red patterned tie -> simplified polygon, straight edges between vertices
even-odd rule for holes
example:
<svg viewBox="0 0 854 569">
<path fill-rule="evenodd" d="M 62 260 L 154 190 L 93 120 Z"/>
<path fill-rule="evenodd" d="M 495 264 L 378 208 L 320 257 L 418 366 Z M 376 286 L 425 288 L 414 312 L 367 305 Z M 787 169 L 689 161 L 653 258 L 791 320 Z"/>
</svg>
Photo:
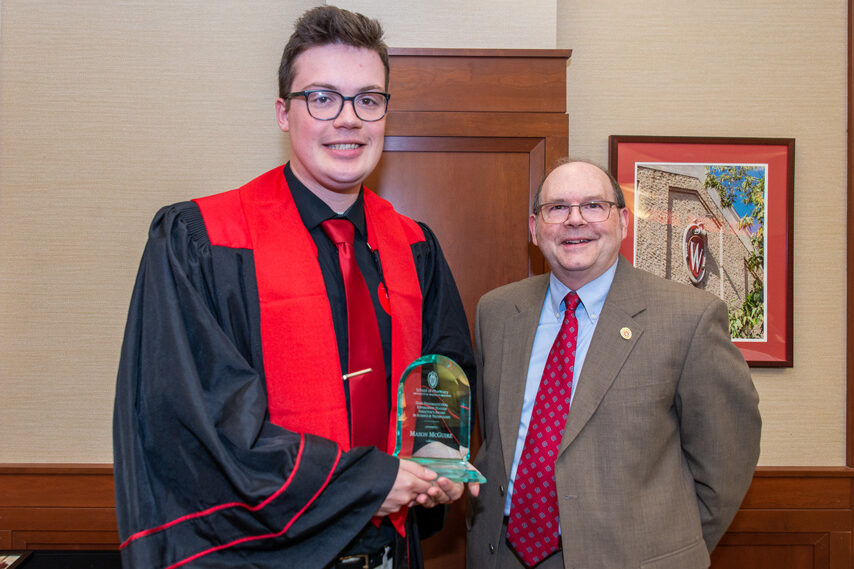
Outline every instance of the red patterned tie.
<svg viewBox="0 0 854 569">
<path fill-rule="evenodd" d="M 580 300 L 575 292 L 569 292 L 564 299 L 566 307 L 563 323 L 549 353 L 537 394 L 522 453 L 516 471 L 507 530 L 507 539 L 527 567 L 532 567 L 556 551 L 559 543 L 559 517 L 556 492 L 554 467 L 561 438 L 565 428 L 571 395 L 578 328 L 575 310 Z"/>
<path fill-rule="evenodd" d="M 321 224 L 322 229 L 338 249 L 339 261 L 345 289 L 348 326 L 348 374 L 370 368 L 371 372 L 348 378 L 351 424 L 351 443 L 352 447 L 373 445 L 383 450 L 387 449 L 387 438 L 389 417 L 385 368 L 381 341 L 373 303 L 363 276 L 357 265 L 353 246 L 354 226 L 348 219 L 330 219 Z"/>
</svg>

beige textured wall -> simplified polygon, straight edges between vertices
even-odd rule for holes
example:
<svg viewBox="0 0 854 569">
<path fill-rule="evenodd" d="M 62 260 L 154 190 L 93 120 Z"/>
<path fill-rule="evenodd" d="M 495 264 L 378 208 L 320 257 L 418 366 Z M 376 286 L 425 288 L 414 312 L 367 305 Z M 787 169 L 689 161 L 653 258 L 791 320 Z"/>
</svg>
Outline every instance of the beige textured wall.
<svg viewBox="0 0 854 569">
<path fill-rule="evenodd" d="M 272 117 L 276 65 L 295 16 L 318 2 L 147 0 L 1 0 L 0 11 L 0 391 L 0 462 L 110 462 L 111 409 L 115 371 L 127 304 L 148 221 L 161 204 L 233 187 L 285 159 L 288 148 Z M 844 264 L 846 5 L 842 0 L 809 4 L 776 1 L 700 3 L 652 0 L 646 2 L 557 0 L 522 3 L 508 0 L 427 3 L 346 0 L 338 4 L 383 18 L 391 45 L 409 47 L 572 48 L 575 54 L 568 69 L 570 146 L 575 155 L 605 162 L 608 134 L 647 134 L 796 137 L 795 369 L 755 371 L 765 423 L 762 464 L 835 465 L 844 464 Z"/>
<path fill-rule="evenodd" d="M 112 462 L 111 411 L 118 356 L 129 298 L 149 222 L 160 205 L 237 186 L 286 159 L 287 144 L 274 119 L 277 65 L 295 17 L 317 2 L 125 0 L 3 0 L 0 43 L 0 403 L 0 462 Z"/>
<path fill-rule="evenodd" d="M 339 0 L 329 3 L 382 19 L 389 45 L 399 47 L 454 48 L 555 49 L 557 0 L 465 0 L 435 0 L 428 2 L 421 0 Z"/>
<path fill-rule="evenodd" d="M 568 72 L 568 106 L 570 117 L 570 153 L 606 164 L 608 134 L 787 137 L 796 138 L 794 253 L 794 369 L 753 371 L 759 393 L 764 424 L 760 465 L 843 465 L 845 413 L 845 271 L 847 3 L 842 0 L 822 0 L 806 3 L 790 0 L 725 0 L 709 3 L 669 0 L 584 2 L 575 0 L 559 2 L 557 47 L 574 49 Z"/>
</svg>

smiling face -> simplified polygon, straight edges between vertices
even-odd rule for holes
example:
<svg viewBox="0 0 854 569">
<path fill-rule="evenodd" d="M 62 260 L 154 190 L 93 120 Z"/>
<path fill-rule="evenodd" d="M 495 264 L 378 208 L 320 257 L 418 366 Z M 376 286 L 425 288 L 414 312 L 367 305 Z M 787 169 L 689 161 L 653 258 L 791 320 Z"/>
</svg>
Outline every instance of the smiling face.
<svg viewBox="0 0 854 569">
<path fill-rule="evenodd" d="M 552 271 L 559 280 L 571 289 L 576 290 L 601 275 L 617 260 L 621 243 L 627 234 L 628 220 L 628 209 L 612 207 L 608 220 L 591 224 L 583 220 L 578 208 L 574 208 L 566 222 L 554 224 L 545 223 L 539 214 L 532 214 L 529 219 L 529 226 L 534 244 L 540 248 Z M 541 190 L 540 203 L 558 203 L 577 204 L 592 201 L 615 201 L 614 191 L 606 174 L 591 164 L 576 162 L 562 165 L 550 173 Z"/>
<path fill-rule="evenodd" d="M 357 194 L 365 178 L 373 171 L 381 156 L 384 138 L 385 118 L 374 122 L 361 121 L 354 113 L 352 104 L 347 101 L 338 117 L 333 120 L 323 121 L 310 117 L 304 97 L 291 99 L 289 106 L 281 97 L 276 103 L 277 120 L 281 129 L 290 135 L 291 148 L 290 165 L 297 178 L 324 200 L 330 192 L 341 194 Z M 339 44 L 328 44 L 307 49 L 296 58 L 292 90 L 331 89 L 347 97 L 366 91 L 385 91 L 385 67 L 376 51 Z"/>
</svg>

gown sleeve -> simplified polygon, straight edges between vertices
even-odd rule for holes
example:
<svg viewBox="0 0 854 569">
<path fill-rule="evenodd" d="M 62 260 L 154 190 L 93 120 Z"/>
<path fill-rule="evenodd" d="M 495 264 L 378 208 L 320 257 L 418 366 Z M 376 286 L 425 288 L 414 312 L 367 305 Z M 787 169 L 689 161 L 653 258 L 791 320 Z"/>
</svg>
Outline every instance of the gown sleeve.
<svg viewBox="0 0 854 569">
<path fill-rule="evenodd" d="M 125 568 L 204 567 L 229 566 L 323 568 L 368 522 L 394 484 L 398 460 L 376 449 L 358 448 L 345 453 L 330 440 L 281 428 L 269 422 L 261 353 L 257 298 L 252 251 L 211 247 L 197 206 L 189 202 L 163 208 L 153 221 L 132 296 L 119 366 L 114 414 L 114 469 L 117 513 L 123 564 Z"/>
<path fill-rule="evenodd" d="M 462 367 L 470 381 L 473 395 L 475 390 L 475 366 L 470 332 L 463 304 L 451 271 L 436 237 L 426 224 L 419 223 L 426 240 L 413 247 L 423 296 L 422 335 L 422 354 L 436 353 L 449 357 Z"/>
</svg>

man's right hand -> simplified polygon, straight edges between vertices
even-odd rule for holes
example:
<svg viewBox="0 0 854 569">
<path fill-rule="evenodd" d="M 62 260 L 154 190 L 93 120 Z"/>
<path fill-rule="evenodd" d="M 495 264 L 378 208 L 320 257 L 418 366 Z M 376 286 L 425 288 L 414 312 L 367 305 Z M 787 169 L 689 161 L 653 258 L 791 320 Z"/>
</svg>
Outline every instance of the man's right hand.
<svg viewBox="0 0 854 569">
<path fill-rule="evenodd" d="M 400 460 L 398 473 L 394 485 L 375 515 L 380 516 L 385 516 L 391 513 L 399 511 L 402 507 L 411 505 L 425 501 L 429 490 L 433 487 L 433 483 L 437 478 L 437 474 L 433 471 L 423 467 L 416 463 L 405 460 Z M 417 499 L 422 496 L 420 502 Z"/>
</svg>

